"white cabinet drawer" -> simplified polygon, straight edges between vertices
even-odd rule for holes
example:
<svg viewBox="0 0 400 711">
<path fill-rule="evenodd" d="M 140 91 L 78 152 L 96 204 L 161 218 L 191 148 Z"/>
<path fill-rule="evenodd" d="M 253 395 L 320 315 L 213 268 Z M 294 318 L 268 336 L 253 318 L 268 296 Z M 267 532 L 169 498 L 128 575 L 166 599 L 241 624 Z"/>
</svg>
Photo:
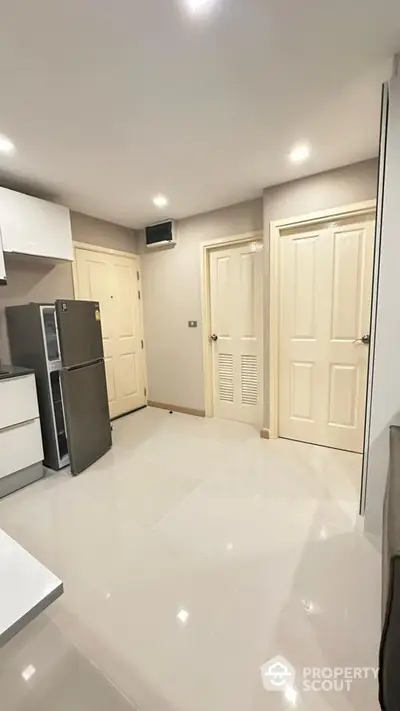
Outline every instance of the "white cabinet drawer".
<svg viewBox="0 0 400 711">
<path fill-rule="evenodd" d="M 37 418 L 39 416 L 35 378 L 34 374 L 30 374 L 5 380 L 0 380 L 0 430 L 13 425 Z"/>
<path fill-rule="evenodd" d="M 43 460 L 43 452 L 40 420 L 38 419 L 15 426 L 0 431 L 0 478 L 5 476 Z"/>
</svg>

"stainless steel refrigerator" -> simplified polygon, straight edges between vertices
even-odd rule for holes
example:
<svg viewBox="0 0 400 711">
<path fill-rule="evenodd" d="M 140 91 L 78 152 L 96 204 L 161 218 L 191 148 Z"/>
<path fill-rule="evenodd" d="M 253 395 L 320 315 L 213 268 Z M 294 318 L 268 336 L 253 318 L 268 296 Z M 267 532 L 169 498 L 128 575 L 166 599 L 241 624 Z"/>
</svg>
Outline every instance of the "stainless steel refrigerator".
<svg viewBox="0 0 400 711">
<path fill-rule="evenodd" d="M 45 457 L 44 462 L 49 468 L 58 469 L 70 463 L 72 475 L 78 474 L 104 454 L 112 445 L 111 430 L 107 392 L 102 338 L 100 309 L 98 302 L 59 300 L 52 304 L 30 304 L 6 308 L 6 315 L 12 363 L 34 368 L 36 372 Z"/>
</svg>

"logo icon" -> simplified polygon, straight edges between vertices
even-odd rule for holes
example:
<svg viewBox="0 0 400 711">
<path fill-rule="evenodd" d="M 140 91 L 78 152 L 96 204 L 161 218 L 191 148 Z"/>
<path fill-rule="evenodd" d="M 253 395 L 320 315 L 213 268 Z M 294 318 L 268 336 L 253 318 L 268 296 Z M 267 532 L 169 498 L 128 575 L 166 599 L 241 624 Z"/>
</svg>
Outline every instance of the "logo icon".
<svg viewBox="0 0 400 711">
<path fill-rule="evenodd" d="M 263 664 L 261 667 L 261 675 L 264 688 L 268 691 L 281 691 L 293 687 L 295 678 L 295 671 L 293 667 L 284 657 L 276 656 Z"/>
</svg>

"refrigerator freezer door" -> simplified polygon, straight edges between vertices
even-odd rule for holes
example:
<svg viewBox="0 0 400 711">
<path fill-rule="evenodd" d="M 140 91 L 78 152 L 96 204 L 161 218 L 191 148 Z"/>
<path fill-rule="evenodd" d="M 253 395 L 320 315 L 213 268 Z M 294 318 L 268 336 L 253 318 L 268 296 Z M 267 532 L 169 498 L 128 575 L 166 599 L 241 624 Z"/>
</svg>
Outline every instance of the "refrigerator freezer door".
<svg viewBox="0 0 400 711">
<path fill-rule="evenodd" d="M 73 367 L 98 360 L 103 358 L 103 347 L 99 305 L 98 302 L 73 300 L 57 300 L 56 305 L 57 322 L 59 337 L 62 363 L 64 368 Z"/>
<path fill-rule="evenodd" d="M 94 364 L 71 370 L 62 370 L 62 387 L 71 471 L 75 475 L 81 472 L 103 455 L 112 445 L 111 432 L 104 362 L 100 361 Z"/>
</svg>

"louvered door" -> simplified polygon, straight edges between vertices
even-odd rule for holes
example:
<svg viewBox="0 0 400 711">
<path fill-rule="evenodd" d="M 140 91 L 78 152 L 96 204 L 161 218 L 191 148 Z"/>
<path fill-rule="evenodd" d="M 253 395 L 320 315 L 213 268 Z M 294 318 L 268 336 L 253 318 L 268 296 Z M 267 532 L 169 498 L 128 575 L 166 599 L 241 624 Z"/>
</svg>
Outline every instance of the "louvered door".
<svg viewBox="0 0 400 711">
<path fill-rule="evenodd" d="M 214 412 L 216 417 L 252 423 L 260 425 L 262 417 L 262 262 L 261 243 L 253 242 L 215 250 L 211 253 L 210 266 L 211 332 L 217 336 L 217 340 L 212 342 L 213 356 Z"/>
</svg>

